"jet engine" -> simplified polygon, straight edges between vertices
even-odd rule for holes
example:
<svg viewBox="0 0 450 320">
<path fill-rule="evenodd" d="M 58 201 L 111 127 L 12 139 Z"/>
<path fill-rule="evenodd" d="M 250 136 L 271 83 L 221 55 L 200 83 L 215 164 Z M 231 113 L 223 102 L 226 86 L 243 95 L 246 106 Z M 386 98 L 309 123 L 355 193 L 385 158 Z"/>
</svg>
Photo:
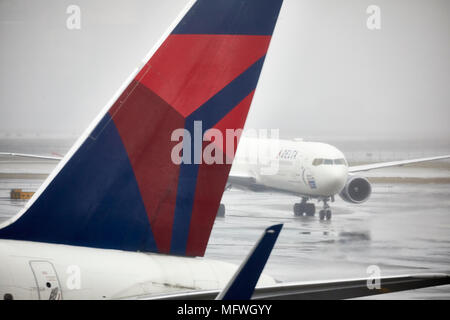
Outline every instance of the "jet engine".
<svg viewBox="0 0 450 320">
<path fill-rule="evenodd" d="M 346 184 L 343 189 L 339 194 L 342 199 L 348 202 L 358 204 L 362 203 L 368 200 L 371 194 L 372 189 L 370 183 L 367 178 L 356 176 L 350 176 L 348 179 Z"/>
</svg>

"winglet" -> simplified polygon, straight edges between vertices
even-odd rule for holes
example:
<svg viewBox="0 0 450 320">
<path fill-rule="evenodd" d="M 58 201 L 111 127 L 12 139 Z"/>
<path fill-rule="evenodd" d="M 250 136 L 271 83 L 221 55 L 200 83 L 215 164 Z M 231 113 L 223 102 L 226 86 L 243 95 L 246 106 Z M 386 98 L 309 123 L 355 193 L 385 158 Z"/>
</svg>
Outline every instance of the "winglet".
<svg viewBox="0 0 450 320">
<path fill-rule="evenodd" d="M 216 300 L 249 300 L 253 293 L 256 285 L 269 257 L 280 232 L 282 228 L 283 224 L 279 224 L 267 228 L 258 242 L 231 279 L 230 281 L 216 298 Z"/>
</svg>

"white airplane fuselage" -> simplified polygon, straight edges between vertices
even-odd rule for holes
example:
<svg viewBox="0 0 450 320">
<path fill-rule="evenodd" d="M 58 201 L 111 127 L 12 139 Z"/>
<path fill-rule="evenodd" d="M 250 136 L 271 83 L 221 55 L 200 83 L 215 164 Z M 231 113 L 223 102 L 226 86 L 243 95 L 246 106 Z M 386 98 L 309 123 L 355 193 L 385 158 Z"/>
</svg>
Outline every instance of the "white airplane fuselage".
<svg viewBox="0 0 450 320">
<path fill-rule="evenodd" d="M 131 297 L 155 295 L 194 290 L 210 290 L 223 288 L 230 279 L 236 270 L 237 266 L 228 263 L 200 258 L 179 257 L 166 255 L 100 249 L 43 243 L 11 240 L 0 240 L 0 298 L 27 299 L 115 299 Z M 262 275 L 257 285 L 272 285 L 276 282 L 267 275 Z"/>
<path fill-rule="evenodd" d="M 256 184 L 285 191 L 302 196 L 314 198 L 326 198 L 338 194 L 344 187 L 348 178 L 348 165 L 343 153 L 333 146 L 323 143 L 288 140 L 281 140 L 242 138 L 239 145 L 230 175 L 248 175 L 254 178 Z"/>
</svg>

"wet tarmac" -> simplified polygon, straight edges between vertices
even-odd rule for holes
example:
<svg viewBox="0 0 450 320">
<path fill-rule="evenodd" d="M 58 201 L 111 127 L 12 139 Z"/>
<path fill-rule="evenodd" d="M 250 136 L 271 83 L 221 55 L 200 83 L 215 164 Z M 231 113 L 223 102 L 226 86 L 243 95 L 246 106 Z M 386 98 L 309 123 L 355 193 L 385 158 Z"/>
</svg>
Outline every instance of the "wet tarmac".
<svg viewBox="0 0 450 320">
<path fill-rule="evenodd" d="M 297 201 L 296 197 L 277 193 L 258 193 L 242 190 L 230 190 L 225 193 L 223 200 L 227 210 L 225 218 L 218 218 L 213 229 L 206 256 L 238 263 L 243 259 L 264 228 L 272 224 L 284 223 L 284 227 L 265 270 L 269 274 L 281 281 L 302 281 L 323 280 L 368 277 L 368 266 L 375 265 L 379 267 L 382 276 L 434 272 L 449 272 L 450 265 L 450 184 L 373 184 L 373 193 L 368 202 L 359 205 L 346 203 L 338 197 L 332 205 L 333 215 L 332 221 L 320 221 L 318 217 L 293 217 L 292 206 Z M 386 299 L 429 299 L 450 299 L 450 286 L 417 290 L 380 296 Z"/>
<path fill-rule="evenodd" d="M 360 205 L 350 204 L 338 198 L 332 203 L 333 217 L 331 221 L 320 221 L 318 217 L 294 217 L 292 210 L 294 203 L 299 200 L 294 196 L 270 192 L 255 192 L 233 188 L 225 192 L 222 202 L 226 205 L 226 217 L 216 219 L 206 254 L 207 258 L 222 260 L 238 264 L 242 261 L 265 228 L 273 224 L 283 223 L 284 227 L 264 272 L 281 281 L 308 281 L 368 277 L 367 268 L 372 265 L 379 266 L 382 275 L 395 275 L 415 273 L 442 272 L 450 272 L 450 184 L 375 183 L 370 201 Z M 10 199 L 9 193 L 12 188 L 21 188 L 27 191 L 35 191 L 43 181 L 38 175 L 33 179 L 19 175 L 20 179 L 5 175 L 0 178 L 0 223 L 14 215 L 25 205 L 26 201 Z M 450 285 L 379 296 L 374 298 L 395 299 L 450 299 Z M 28 172 L 23 166 L 29 168 L 30 162 L 24 161 L 21 173 Z M 46 171 L 39 164 L 36 171 L 42 173 Z M 15 163 L 14 172 L 21 166 Z"/>
</svg>

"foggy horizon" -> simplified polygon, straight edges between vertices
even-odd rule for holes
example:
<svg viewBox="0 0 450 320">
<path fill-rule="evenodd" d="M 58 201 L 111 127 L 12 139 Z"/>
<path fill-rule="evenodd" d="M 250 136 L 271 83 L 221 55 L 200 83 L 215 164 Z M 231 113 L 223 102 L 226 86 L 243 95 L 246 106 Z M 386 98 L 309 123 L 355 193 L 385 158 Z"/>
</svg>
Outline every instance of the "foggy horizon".
<svg viewBox="0 0 450 320">
<path fill-rule="evenodd" d="M 426 1 L 382 0 L 376 2 L 351 0 L 343 2 L 285 0 L 245 128 L 279 128 L 281 137 L 291 138 L 330 137 L 401 139 L 450 141 L 450 128 L 448 121 L 450 114 L 450 47 L 449 43 L 450 17 L 450 2 L 443 0 Z M 81 30 L 69 30 L 66 26 L 68 1 L 42 1 L 38 4 L 28 0 L 2 0 L 0 4 L 0 40 L 2 44 L 0 87 L 0 137 L 76 137 L 81 134 L 160 37 L 186 4 L 188 0 L 175 0 L 168 2 L 146 1 L 76 1 L 81 10 Z M 366 9 L 371 3 L 381 7 L 381 30 L 368 30 Z"/>
</svg>

